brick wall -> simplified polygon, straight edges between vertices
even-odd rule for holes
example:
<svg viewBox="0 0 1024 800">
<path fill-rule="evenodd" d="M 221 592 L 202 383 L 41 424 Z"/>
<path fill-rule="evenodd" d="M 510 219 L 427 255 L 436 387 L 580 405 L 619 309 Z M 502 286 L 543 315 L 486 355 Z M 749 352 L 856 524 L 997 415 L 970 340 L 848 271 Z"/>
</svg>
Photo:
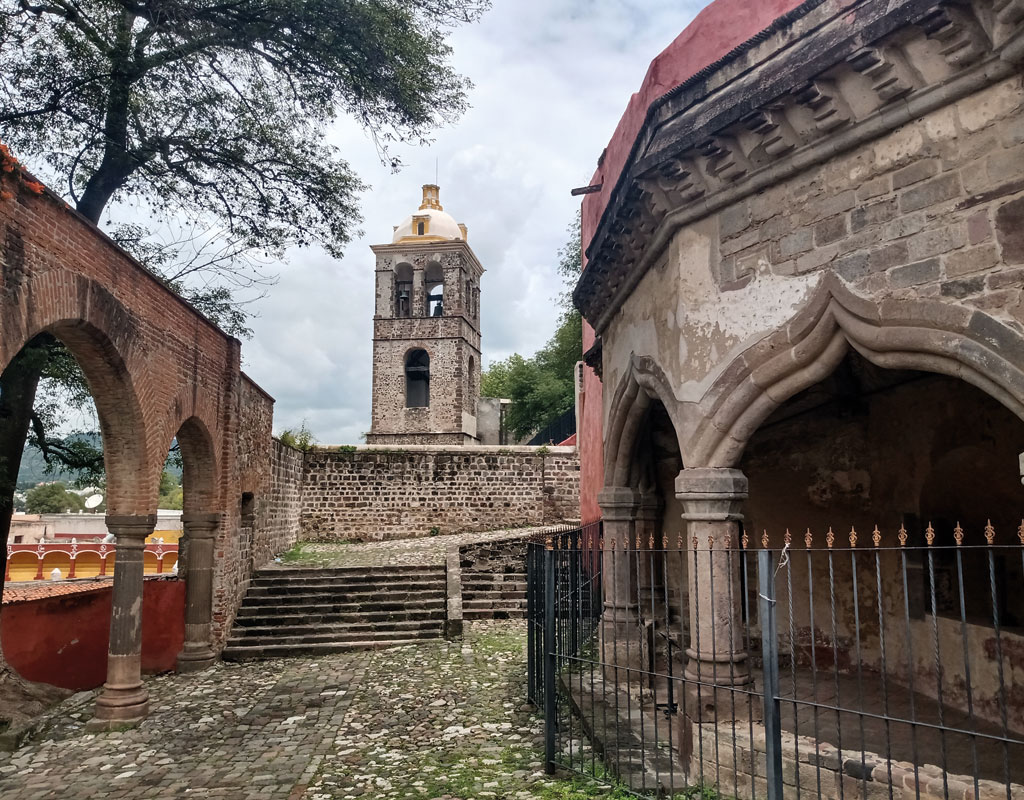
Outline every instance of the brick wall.
<svg viewBox="0 0 1024 800">
<path fill-rule="evenodd" d="M 256 569 L 272 560 L 274 556 L 290 548 L 297 540 L 301 522 L 303 469 L 304 456 L 302 452 L 273 439 L 271 450 L 271 479 L 267 496 L 259 506 L 253 549 L 253 564 Z"/>
<path fill-rule="evenodd" d="M 307 454 L 305 461 L 301 536 L 305 540 L 329 541 L 409 538 L 429 535 L 434 526 L 444 534 L 543 524 L 578 518 L 579 463 L 575 448 L 446 448 L 412 447 L 396 450 L 363 447 L 352 449 L 323 449 Z"/>
</svg>

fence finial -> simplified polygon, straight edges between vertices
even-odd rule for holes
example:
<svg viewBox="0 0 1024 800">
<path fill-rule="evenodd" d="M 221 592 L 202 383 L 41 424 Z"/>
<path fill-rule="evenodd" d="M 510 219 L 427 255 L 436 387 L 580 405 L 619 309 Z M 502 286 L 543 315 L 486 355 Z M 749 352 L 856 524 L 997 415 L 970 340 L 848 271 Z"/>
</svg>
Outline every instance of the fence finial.
<svg viewBox="0 0 1024 800">
<path fill-rule="evenodd" d="M 681 552 L 684 548 L 684 540 L 683 535 L 681 532 L 677 534 L 677 549 Z"/>
<path fill-rule="evenodd" d="M 741 539 L 741 545 L 744 550 L 748 548 L 749 544 L 749 536 L 745 529 Z"/>
<path fill-rule="evenodd" d="M 554 545 L 553 538 L 550 534 L 545 537 L 545 546 L 546 550 L 554 550 Z"/>
<path fill-rule="evenodd" d="M 649 535 L 648 546 L 648 550 L 654 550 L 655 544 L 655 538 L 653 532 Z"/>
<path fill-rule="evenodd" d="M 727 532 L 724 537 L 723 541 L 723 545 L 726 550 L 732 549 L 732 538 L 731 533 Z"/>
<path fill-rule="evenodd" d="M 669 549 L 669 545 L 668 538 L 667 534 L 663 533 L 662 538 L 662 549 L 667 551 Z"/>
<path fill-rule="evenodd" d="M 714 536 L 709 534 L 708 539 L 708 547 L 709 551 L 713 550 L 714 544 Z"/>
<path fill-rule="evenodd" d="M 954 530 L 954 537 L 956 544 L 958 547 L 962 545 L 964 537 L 964 532 L 958 520 Z"/>
<path fill-rule="evenodd" d="M 786 527 L 784 537 L 784 543 L 788 548 L 792 543 L 792 536 L 790 530 Z"/>
<path fill-rule="evenodd" d="M 926 541 L 928 546 L 932 546 L 934 542 L 935 538 L 935 531 L 930 521 L 925 532 Z"/>
<path fill-rule="evenodd" d="M 638 530 L 635 537 L 635 550 L 638 551 L 641 549 L 641 536 Z"/>
<path fill-rule="evenodd" d="M 766 529 L 763 529 L 761 540 L 762 546 L 764 549 L 768 549 L 770 545 L 770 540 L 768 535 Z"/>
<path fill-rule="evenodd" d="M 993 545 L 995 538 L 995 531 L 989 518 L 985 527 L 984 532 L 985 537 L 988 545 Z"/>
<path fill-rule="evenodd" d="M 810 528 L 808 527 L 805 532 L 804 537 L 805 547 L 809 549 L 812 547 L 813 540 L 813 536 Z"/>
<path fill-rule="evenodd" d="M 692 538 L 692 548 L 696 551 L 698 547 L 698 538 L 695 534 Z"/>
<path fill-rule="evenodd" d="M 835 535 L 833 531 L 831 525 L 826 534 L 826 543 L 829 549 L 833 547 L 835 540 Z"/>
<path fill-rule="evenodd" d="M 900 546 L 902 547 L 906 545 L 908 538 L 908 534 L 902 522 L 898 532 L 898 538 Z"/>
<path fill-rule="evenodd" d="M 1024 545 L 1024 519 L 1022 519 L 1022 523 L 1018 529 L 1018 537 L 1022 545 Z"/>
<path fill-rule="evenodd" d="M 854 528 L 851 525 L 851 530 L 849 535 L 850 547 L 856 547 L 857 542 L 858 538 L 858 535 Z"/>
<path fill-rule="evenodd" d="M 873 543 L 876 548 L 880 546 L 882 538 L 881 532 L 876 524 L 872 533 L 872 537 Z"/>
</svg>

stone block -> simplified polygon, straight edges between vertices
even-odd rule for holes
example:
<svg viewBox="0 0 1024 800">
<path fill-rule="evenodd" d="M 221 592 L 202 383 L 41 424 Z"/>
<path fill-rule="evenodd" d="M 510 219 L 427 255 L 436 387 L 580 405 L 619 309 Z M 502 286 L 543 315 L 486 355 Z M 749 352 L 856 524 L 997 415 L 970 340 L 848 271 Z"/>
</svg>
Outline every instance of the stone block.
<svg viewBox="0 0 1024 800">
<path fill-rule="evenodd" d="M 720 234 L 723 239 L 736 235 L 746 229 L 751 224 L 751 208 L 746 202 L 741 202 L 723 209 L 719 216 L 719 224 Z"/>
<path fill-rule="evenodd" d="M 1019 116 L 1006 122 L 1002 129 L 1002 142 L 1008 147 L 1015 144 L 1024 143 L 1024 116 Z"/>
<path fill-rule="evenodd" d="M 996 211 L 995 224 L 997 239 L 1002 249 L 1003 261 L 1008 264 L 1024 263 L 1024 196 L 1001 205 Z"/>
<path fill-rule="evenodd" d="M 998 290 L 1006 288 L 1019 288 L 1024 287 L 1024 268 L 1019 268 L 1015 269 L 1005 270 L 999 272 L 991 273 L 987 276 L 987 282 L 989 290 Z"/>
<path fill-rule="evenodd" d="M 939 171 L 939 160 L 932 158 L 916 162 L 895 172 L 892 176 L 893 188 L 897 190 L 935 176 Z"/>
<path fill-rule="evenodd" d="M 863 183 L 856 191 L 856 198 L 859 203 L 891 192 L 891 180 L 889 175 L 884 175 L 873 180 Z"/>
<path fill-rule="evenodd" d="M 989 178 L 993 184 L 1000 183 L 1024 176 L 1024 143 L 990 154 L 985 162 Z"/>
<path fill-rule="evenodd" d="M 930 258 L 890 270 L 889 275 L 890 284 L 897 288 L 905 288 L 938 280 L 941 274 L 941 264 L 939 258 Z"/>
<path fill-rule="evenodd" d="M 837 275 L 847 281 L 855 281 L 867 275 L 870 271 L 867 253 L 860 252 L 841 257 L 834 261 L 832 266 Z"/>
<path fill-rule="evenodd" d="M 925 229 L 927 221 L 923 212 L 916 213 L 899 217 L 886 224 L 883 229 L 883 238 L 888 239 L 897 239 L 913 235 Z"/>
<path fill-rule="evenodd" d="M 969 217 L 967 222 L 968 242 L 972 245 L 976 245 L 991 238 L 992 232 L 992 228 L 987 211 L 981 211 Z"/>
<path fill-rule="evenodd" d="M 819 247 L 830 244 L 837 241 L 848 233 L 846 214 L 839 214 L 816 224 L 814 228 L 814 244 Z"/>
<path fill-rule="evenodd" d="M 779 251 L 783 259 L 789 258 L 809 250 L 814 244 L 814 230 L 808 226 L 797 230 L 781 238 L 779 242 Z"/>
<path fill-rule="evenodd" d="M 905 264 L 909 259 L 908 246 L 903 242 L 896 242 L 871 251 L 869 255 L 869 272 L 881 272 L 898 265 Z"/>
<path fill-rule="evenodd" d="M 994 244 L 987 244 L 976 247 L 964 249 L 949 254 L 945 260 L 946 276 L 951 278 L 969 274 L 989 269 L 1000 261 L 998 251 Z"/>
<path fill-rule="evenodd" d="M 941 295 L 947 297 L 961 299 L 983 291 L 985 279 L 983 275 L 977 277 L 948 281 L 941 284 Z"/>
<path fill-rule="evenodd" d="M 856 232 L 868 227 L 887 222 L 895 218 L 898 212 L 897 198 L 889 198 L 855 208 L 851 213 L 850 224 L 852 232 Z"/>
<path fill-rule="evenodd" d="M 952 199 L 962 194 L 962 188 L 959 176 L 955 173 L 947 173 L 904 190 L 900 193 L 900 208 L 903 213 L 907 213 L 928 207 L 944 201 Z"/>
<path fill-rule="evenodd" d="M 906 240 L 906 245 L 911 259 L 918 260 L 952 251 L 964 245 L 964 234 L 958 225 L 948 227 L 938 227 L 922 231 Z"/>
<path fill-rule="evenodd" d="M 808 252 L 801 255 L 795 260 L 795 273 L 803 273 L 812 271 L 819 268 L 832 261 L 837 255 L 839 251 L 839 246 L 834 244 L 824 247 L 816 247 Z"/>
</svg>

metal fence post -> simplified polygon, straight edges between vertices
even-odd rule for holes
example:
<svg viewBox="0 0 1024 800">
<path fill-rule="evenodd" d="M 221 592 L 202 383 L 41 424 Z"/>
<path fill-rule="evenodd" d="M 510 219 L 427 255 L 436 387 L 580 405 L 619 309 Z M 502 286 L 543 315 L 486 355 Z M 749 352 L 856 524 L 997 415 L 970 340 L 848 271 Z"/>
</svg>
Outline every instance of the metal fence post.
<svg viewBox="0 0 1024 800">
<path fill-rule="evenodd" d="M 776 620 L 776 607 L 774 577 L 772 573 L 772 552 L 766 548 L 758 551 L 759 595 L 759 612 L 762 640 L 764 721 L 766 749 L 766 769 L 768 800 L 783 800 L 781 736 L 781 725 L 779 695 L 778 647 Z"/>
<path fill-rule="evenodd" d="M 549 537 L 544 550 L 544 635 L 543 639 L 544 657 L 545 760 L 545 771 L 549 774 L 555 774 L 555 742 L 557 706 L 556 701 L 556 639 L 555 554 Z"/>
</svg>

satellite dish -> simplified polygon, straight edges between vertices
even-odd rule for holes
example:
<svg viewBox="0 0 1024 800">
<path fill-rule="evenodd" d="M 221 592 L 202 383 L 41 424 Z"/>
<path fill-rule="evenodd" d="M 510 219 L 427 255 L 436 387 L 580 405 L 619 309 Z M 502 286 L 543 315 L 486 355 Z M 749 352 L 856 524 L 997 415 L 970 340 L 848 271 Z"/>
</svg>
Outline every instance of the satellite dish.
<svg viewBox="0 0 1024 800">
<path fill-rule="evenodd" d="M 103 495 L 98 493 L 90 496 L 84 501 L 84 504 L 87 509 L 93 509 L 98 507 L 103 501 Z"/>
</svg>

